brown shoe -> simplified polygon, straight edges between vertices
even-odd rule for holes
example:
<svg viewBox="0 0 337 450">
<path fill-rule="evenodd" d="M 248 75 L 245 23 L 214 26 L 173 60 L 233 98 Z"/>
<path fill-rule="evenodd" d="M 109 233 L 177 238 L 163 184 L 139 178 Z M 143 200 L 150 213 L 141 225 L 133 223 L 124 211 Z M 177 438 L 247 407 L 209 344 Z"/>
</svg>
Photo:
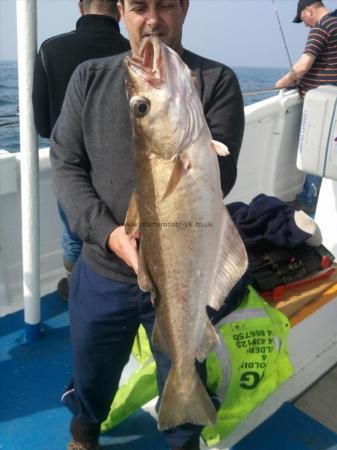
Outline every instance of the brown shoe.
<svg viewBox="0 0 337 450">
<path fill-rule="evenodd" d="M 88 442 L 80 442 L 73 440 L 68 443 L 67 450 L 99 450 L 100 448 L 99 443 L 98 441 Z"/>
</svg>

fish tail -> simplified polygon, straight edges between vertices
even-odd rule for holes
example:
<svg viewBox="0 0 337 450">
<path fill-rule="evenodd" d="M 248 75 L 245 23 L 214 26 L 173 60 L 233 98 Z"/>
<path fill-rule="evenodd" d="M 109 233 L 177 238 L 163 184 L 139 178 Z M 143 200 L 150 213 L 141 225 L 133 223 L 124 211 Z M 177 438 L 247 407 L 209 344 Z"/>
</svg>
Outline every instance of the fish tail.
<svg viewBox="0 0 337 450">
<path fill-rule="evenodd" d="M 199 425 L 211 425 L 216 423 L 216 412 L 212 402 L 203 384 L 195 367 L 191 371 L 187 370 L 182 376 L 173 366 L 170 371 L 163 391 L 158 417 L 158 426 L 159 430 L 165 430 L 185 423 L 189 423 Z"/>
</svg>

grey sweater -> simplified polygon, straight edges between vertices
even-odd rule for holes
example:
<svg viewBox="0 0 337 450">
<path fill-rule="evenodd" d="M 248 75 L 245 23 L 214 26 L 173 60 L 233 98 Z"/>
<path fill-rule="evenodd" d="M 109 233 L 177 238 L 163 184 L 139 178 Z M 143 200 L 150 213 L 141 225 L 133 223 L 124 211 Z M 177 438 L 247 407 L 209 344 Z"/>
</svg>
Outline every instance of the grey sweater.
<svg viewBox="0 0 337 450">
<path fill-rule="evenodd" d="M 106 249 L 106 242 L 111 232 L 117 227 L 123 224 L 131 194 L 135 184 L 134 159 L 128 101 L 126 97 L 124 74 L 122 63 L 126 53 L 120 55 L 88 61 L 77 67 L 70 81 L 60 115 L 52 134 L 51 147 L 51 160 L 53 172 L 53 181 L 57 197 L 66 214 L 72 229 L 79 235 L 84 242 L 82 257 L 91 268 L 102 275 L 118 281 L 136 283 L 136 277 L 132 269 L 113 253 Z M 236 76 L 229 68 L 219 63 L 208 60 L 185 50 L 183 54 L 183 59 L 193 72 L 202 101 L 206 118 L 213 138 L 224 143 L 231 151 L 230 157 L 219 157 L 222 190 L 225 196 L 232 189 L 236 178 L 236 166 L 243 135 L 244 121 L 244 114 L 242 97 Z"/>
</svg>

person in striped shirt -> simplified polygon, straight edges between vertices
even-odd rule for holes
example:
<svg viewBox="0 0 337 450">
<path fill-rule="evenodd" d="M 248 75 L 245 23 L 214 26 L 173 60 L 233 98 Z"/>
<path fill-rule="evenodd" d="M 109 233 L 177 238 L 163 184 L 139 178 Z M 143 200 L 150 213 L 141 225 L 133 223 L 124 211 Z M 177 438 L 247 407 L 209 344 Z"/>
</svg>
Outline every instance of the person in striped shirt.
<svg viewBox="0 0 337 450">
<path fill-rule="evenodd" d="M 275 83 L 276 88 L 283 88 L 296 85 L 299 93 L 303 97 L 308 90 L 315 88 L 321 85 L 337 85 L 337 10 L 331 12 L 324 6 L 323 2 L 315 0 L 299 0 L 297 8 L 297 14 L 293 21 L 295 23 L 299 23 L 303 22 L 306 26 L 311 28 L 307 41 L 304 52 L 288 73 Z M 296 207 L 302 209 L 311 215 L 315 212 L 321 181 L 319 176 L 307 174 L 301 193 L 297 196 L 295 201 Z"/>
<path fill-rule="evenodd" d="M 311 28 L 305 48 L 304 52 L 297 62 L 293 66 L 289 72 L 276 82 L 275 87 L 280 89 L 291 86 L 296 84 L 300 95 L 303 97 L 308 90 L 327 84 L 333 85 L 337 85 L 337 10 L 331 12 L 324 6 L 323 2 L 315 0 L 299 0 L 297 10 L 297 14 L 293 21 L 295 23 L 299 23 L 303 22 L 306 26 Z"/>
</svg>

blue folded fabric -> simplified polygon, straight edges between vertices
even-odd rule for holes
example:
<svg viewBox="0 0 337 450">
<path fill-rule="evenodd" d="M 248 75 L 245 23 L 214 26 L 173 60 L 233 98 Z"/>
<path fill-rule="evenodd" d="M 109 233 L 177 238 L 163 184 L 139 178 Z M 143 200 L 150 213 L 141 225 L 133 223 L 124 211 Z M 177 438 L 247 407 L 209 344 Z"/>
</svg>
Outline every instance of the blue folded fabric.
<svg viewBox="0 0 337 450">
<path fill-rule="evenodd" d="M 249 205 L 242 202 L 235 202 L 227 205 L 230 214 L 239 231 L 246 246 L 252 245 L 262 240 L 268 241 L 277 246 L 290 248 L 295 247 L 306 241 L 311 235 L 303 231 L 296 225 L 294 217 L 295 209 L 277 198 L 263 194 L 254 197 Z"/>
</svg>

